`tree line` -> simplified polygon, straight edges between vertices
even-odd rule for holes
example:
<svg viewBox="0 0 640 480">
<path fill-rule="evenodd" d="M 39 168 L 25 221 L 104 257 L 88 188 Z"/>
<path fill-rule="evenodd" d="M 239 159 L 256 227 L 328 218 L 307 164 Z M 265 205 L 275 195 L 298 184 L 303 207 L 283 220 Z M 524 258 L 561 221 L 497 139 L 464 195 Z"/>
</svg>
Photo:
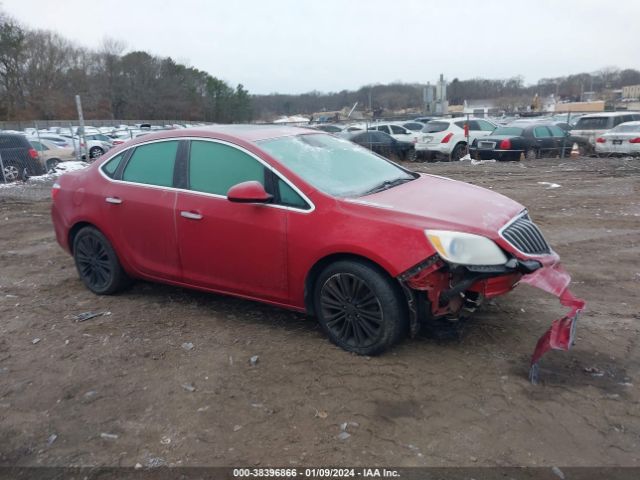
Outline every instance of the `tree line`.
<svg viewBox="0 0 640 480">
<path fill-rule="evenodd" d="M 226 123 L 245 122 L 252 120 L 251 97 L 241 83 L 234 87 L 204 71 L 178 63 L 172 59 L 155 56 L 143 51 L 125 52 L 125 45 L 115 40 L 105 40 L 99 49 L 93 50 L 75 46 L 65 38 L 51 31 L 28 29 L 0 11 L 0 120 L 69 119 L 77 118 L 74 96 L 80 93 L 86 119 L 169 119 Z"/>
<path fill-rule="evenodd" d="M 483 100 L 494 100 L 497 107 L 507 110 L 513 110 L 531 105 L 533 97 L 537 94 L 545 97 L 553 94 L 559 100 L 580 101 L 584 92 L 593 91 L 599 93 L 611 89 L 619 89 L 627 85 L 640 84 L 640 71 L 632 69 L 621 69 L 610 67 L 591 73 L 583 73 L 553 78 L 544 78 L 532 85 L 525 85 L 524 80 L 521 76 L 504 79 L 491 79 L 475 78 L 462 80 L 455 78 L 448 83 L 447 96 L 450 105 L 462 105 L 464 101 Z M 275 93 L 267 95 L 253 95 L 253 111 L 257 118 L 271 118 L 281 115 L 289 115 L 297 113 L 308 114 L 325 111 L 333 111 L 352 106 L 358 101 L 358 109 L 370 110 L 395 111 L 406 109 L 422 109 L 424 84 L 414 84 L 395 83 L 386 85 L 368 85 L 354 91 L 345 90 L 333 93 L 312 92 L 299 95 L 290 95 Z"/>
</svg>

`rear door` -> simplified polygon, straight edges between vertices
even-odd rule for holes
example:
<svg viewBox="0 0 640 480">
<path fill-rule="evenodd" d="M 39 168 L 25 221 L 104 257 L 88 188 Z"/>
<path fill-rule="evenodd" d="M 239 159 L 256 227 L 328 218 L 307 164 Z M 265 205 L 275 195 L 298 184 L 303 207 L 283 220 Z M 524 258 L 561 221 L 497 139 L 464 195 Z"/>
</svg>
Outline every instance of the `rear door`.
<svg viewBox="0 0 640 480">
<path fill-rule="evenodd" d="M 178 193 L 175 221 L 184 281 L 193 285 L 247 296 L 284 302 L 288 297 L 286 246 L 287 209 L 267 204 L 233 203 L 225 198 L 229 188 L 241 182 L 252 180 L 262 183 L 268 190 L 272 190 L 269 179 L 270 172 L 255 156 L 231 144 L 206 140 L 192 140 L 185 167 L 188 179 L 187 190 Z"/>
<path fill-rule="evenodd" d="M 105 175 L 112 178 L 103 191 L 103 213 L 107 219 L 107 224 L 113 225 L 119 254 L 124 255 L 130 264 L 144 275 L 160 279 L 179 280 L 180 273 L 174 216 L 176 197 L 176 191 L 173 187 L 175 162 L 179 144 L 177 140 L 164 140 L 138 146 L 130 153 L 123 154 L 115 157 L 101 167 Z"/>
<path fill-rule="evenodd" d="M 570 153 L 571 146 L 567 139 L 565 132 L 562 128 L 552 125 L 548 127 L 553 139 L 554 143 L 554 155 L 561 155 L 563 148 L 569 153 Z"/>
<path fill-rule="evenodd" d="M 552 152 L 556 149 L 556 143 L 549 129 L 545 126 L 538 126 L 533 129 L 533 134 L 535 141 L 536 148 L 541 156 L 546 155 Z"/>
</svg>

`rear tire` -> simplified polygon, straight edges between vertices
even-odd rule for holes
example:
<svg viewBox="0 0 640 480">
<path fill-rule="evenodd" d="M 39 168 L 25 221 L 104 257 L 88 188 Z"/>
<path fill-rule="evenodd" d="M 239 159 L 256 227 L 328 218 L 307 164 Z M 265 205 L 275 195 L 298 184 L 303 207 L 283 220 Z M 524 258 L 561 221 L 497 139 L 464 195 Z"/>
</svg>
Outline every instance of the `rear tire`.
<svg viewBox="0 0 640 480">
<path fill-rule="evenodd" d="M 357 260 L 342 260 L 330 265 L 320 274 L 315 283 L 314 296 L 315 309 L 320 325 L 333 343 L 347 351 L 362 355 L 377 355 L 388 349 L 405 336 L 408 328 L 408 316 L 405 303 L 398 288 L 392 283 L 392 279 L 375 267 Z"/>
<path fill-rule="evenodd" d="M 538 157 L 538 153 L 535 149 L 531 148 L 530 148 L 526 150 L 525 157 L 528 160 L 536 160 Z"/>
<path fill-rule="evenodd" d="M 46 169 L 47 173 L 49 173 L 55 170 L 56 166 L 61 162 L 57 159 L 50 159 L 46 161 Z"/>
<path fill-rule="evenodd" d="M 12 183 L 24 179 L 23 176 L 24 170 L 21 175 L 21 170 L 20 166 L 16 163 L 12 162 L 4 162 L 3 165 L 3 174 L 2 179 L 3 177 L 5 183 Z"/>
<path fill-rule="evenodd" d="M 108 240 L 100 231 L 93 227 L 89 226 L 82 228 L 76 235 L 73 242 L 73 254 L 77 270 L 81 279 L 87 288 L 98 295 L 110 295 L 130 286 L 131 280 L 122 267 L 119 261 L 115 251 Z"/>
<path fill-rule="evenodd" d="M 413 148 L 409 150 L 408 150 L 405 157 L 406 157 L 406 160 L 412 162 L 416 162 L 417 160 L 417 153 L 415 149 Z"/>
<path fill-rule="evenodd" d="M 450 160 L 453 161 L 458 161 L 468 153 L 468 149 L 466 144 L 460 143 L 458 143 L 454 148 L 452 152 L 451 151 Z"/>
</svg>

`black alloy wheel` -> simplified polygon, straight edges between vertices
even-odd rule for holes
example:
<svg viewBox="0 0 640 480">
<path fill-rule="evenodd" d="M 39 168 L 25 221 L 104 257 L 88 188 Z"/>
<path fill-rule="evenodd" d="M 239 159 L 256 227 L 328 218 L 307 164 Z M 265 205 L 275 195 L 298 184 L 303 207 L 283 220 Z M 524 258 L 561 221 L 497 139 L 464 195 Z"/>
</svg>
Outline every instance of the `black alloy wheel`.
<svg viewBox="0 0 640 480">
<path fill-rule="evenodd" d="M 316 283 L 315 296 L 316 311 L 320 324 L 333 342 L 345 350 L 363 355 L 372 355 L 380 353 L 395 344 L 406 332 L 408 320 L 401 294 L 390 278 L 373 266 L 357 261 L 344 260 L 331 265 L 320 275 Z"/>
<path fill-rule="evenodd" d="M 79 275 L 87 288 L 97 294 L 112 294 L 127 286 L 131 281 L 120 264 L 115 252 L 104 235 L 93 227 L 84 227 L 77 234 L 73 243 L 73 255 Z"/>
</svg>

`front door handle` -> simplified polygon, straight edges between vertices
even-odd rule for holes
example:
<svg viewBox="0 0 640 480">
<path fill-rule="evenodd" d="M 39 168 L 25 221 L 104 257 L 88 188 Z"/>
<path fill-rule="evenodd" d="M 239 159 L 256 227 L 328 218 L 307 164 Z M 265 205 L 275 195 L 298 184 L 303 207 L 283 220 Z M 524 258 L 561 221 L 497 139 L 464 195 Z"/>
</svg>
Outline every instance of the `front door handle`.
<svg viewBox="0 0 640 480">
<path fill-rule="evenodd" d="M 204 217 L 202 215 L 196 212 L 190 211 L 181 211 L 180 214 L 182 217 L 193 220 L 200 220 Z"/>
<path fill-rule="evenodd" d="M 122 202 L 122 200 L 120 198 L 116 197 L 106 197 L 105 200 L 107 203 L 116 204 L 121 204 Z"/>
</svg>

